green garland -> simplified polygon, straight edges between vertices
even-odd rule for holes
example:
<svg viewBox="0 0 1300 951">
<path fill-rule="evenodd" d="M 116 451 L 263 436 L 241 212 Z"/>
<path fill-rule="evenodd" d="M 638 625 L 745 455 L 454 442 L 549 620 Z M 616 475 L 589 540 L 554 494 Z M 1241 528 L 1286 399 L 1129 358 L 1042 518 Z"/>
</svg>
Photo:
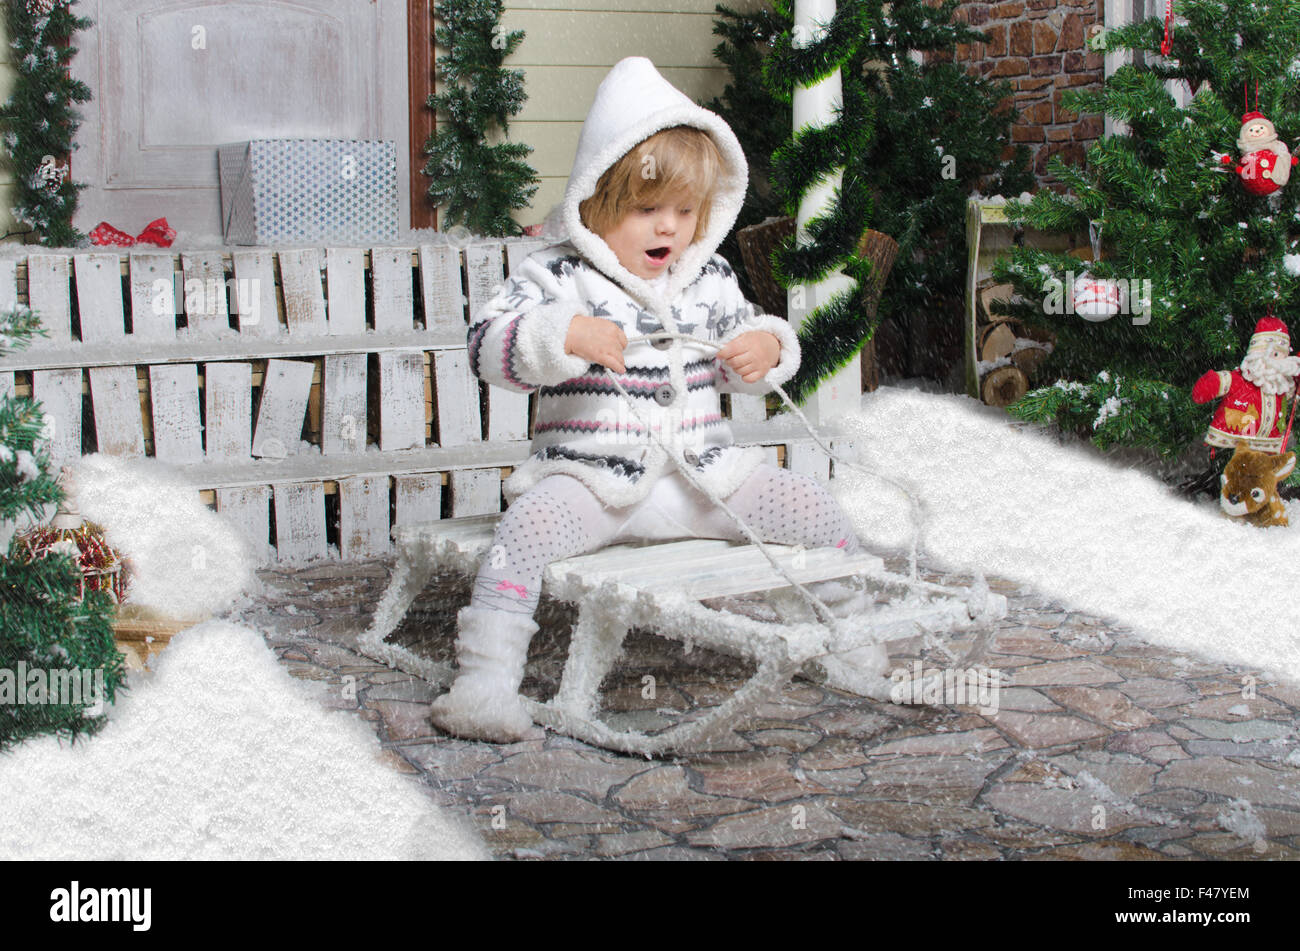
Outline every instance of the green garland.
<svg viewBox="0 0 1300 951">
<path fill-rule="evenodd" d="M 434 180 L 427 193 L 434 205 L 445 206 L 442 225 L 463 225 L 476 234 L 496 236 L 518 235 L 522 232 L 510 212 L 527 207 L 539 185 L 535 170 L 524 161 L 533 149 L 522 142 L 487 144 L 488 133 L 494 126 L 506 133 L 509 119 L 521 110 L 525 99 L 522 71 L 502 69 L 502 63 L 523 41 L 524 31 L 506 32 L 500 25 L 503 0 L 441 0 L 435 7 L 436 16 L 443 21 L 449 52 L 436 60 L 445 90 L 428 98 L 427 104 L 441 114 L 438 130 L 427 141 L 425 151 L 430 157 L 423 171 Z"/>
<path fill-rule="evenodd" d="M 12 214 L 17 221 L 31 225 L 43 246 L 68 247 L 83 245 L 86 237 L 72 226 L 79 191 L 87 186 L 71 181 L 56 164 L 60 156 L 71 154 L 81 117 L 73 105 L 91 100 L 90 88 L 67 75 L 67 67 L 78 50 L 68 44 L 75 32 L 91 27 L 93 20 L 75 15 L 70 8 L 78 0 L 5 0 L 6 25 L 17 75 L 8 101 L 0 110 L 0 121 L 9 167 L 14 174 Z"/>
<path fill-rule="evenodd" d="M 795 216 L 804 193 L 842 168 L 842 181 L 828 209 L 804 225 L 810 242 L 802 247 L 791 237 L 773 256 L 774 277 L 783 286 L 816 283 L 841 270 L 855 282 L 810 313 L 798 330 L 803 355 L 799 371 L 786 386 L 793 400 L 803 403 L 822 381 L 845 366 L 870 338 L 874 325 L 867 323 L 858 303 L 860 286 L 870 273 L 871 263 L 857 253 L 857 242 L 870 223 L 873 205 L 870 186 L 851 159 L 867 152 L 872 136 L 874 117 L 871 105 L 856 83 L 845 82 L 842 108 L 831 124 L 797 130 L 772 156 L 772 185 L 787 215 Z M 873 28 L 873 9 L 865 0 L 844 0 L 816 42 L 796 44 L 794 28 L 781 32 L 763 65 L 763 77 L 772 96 L 789 102 L 796 86 L 811 86 L 851 61 Z M 793 16 L 790 0 L 775 0 L 776 12 L 788 22 Z"/>
</svg>

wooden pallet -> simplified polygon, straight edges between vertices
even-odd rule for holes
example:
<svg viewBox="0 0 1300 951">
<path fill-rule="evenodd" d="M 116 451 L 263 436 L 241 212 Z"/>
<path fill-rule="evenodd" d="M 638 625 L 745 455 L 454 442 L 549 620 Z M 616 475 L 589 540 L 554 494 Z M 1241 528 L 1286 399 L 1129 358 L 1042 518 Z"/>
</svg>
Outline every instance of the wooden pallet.
<svg viewBox="0 0 1300 951">
<path fill-rule="evenodd" d="M 190 252 L 30 253 L 27 258 L 0 259 L 0 309 L 24 303 L 37 311 L 48 334 L 26 350 L 0 356 L 0 393 L 35 397 L 52 425 L 51 452 L 56 467 L 91 452 L 158 459 L 172 467 L 247 538 L 258 561 L 302 562 L 327 556 L 332 545 L 344 559 L 376 557 L 391 551 L 391 529 L 434 519 L 500 512 L 502 479 L 529 455 L 530 396 L 482 386 L 469 370 L 466 348 L 467 317 L 489 299 L 506 276 L 540 241 L 478 241 L 463 249 L 445 246 L 353 248 L 237 249 Z M 742 428 L 767 418 L 763 397 L 731 394 L 729 415 Z M 828 478 L 828 463 L 801 449 L 807 469 Z"/>
</svg>

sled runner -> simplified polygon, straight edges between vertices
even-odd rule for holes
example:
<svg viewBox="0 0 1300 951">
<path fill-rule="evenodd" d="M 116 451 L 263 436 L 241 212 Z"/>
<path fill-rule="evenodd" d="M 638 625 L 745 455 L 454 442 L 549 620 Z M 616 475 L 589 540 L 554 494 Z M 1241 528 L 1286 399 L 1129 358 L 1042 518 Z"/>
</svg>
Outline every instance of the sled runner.
<svg viewBox="0 0 1300 951">
<path fill-rule="evenodd" d="M 615 546 L 550 564 L 544 574 L 543 595 L 578 605 L 578 614 L 559 691 L 548 703 L 522 699 L 535 722 L 588 743 L 616 751 L 646 755 L 703 748 L 730 729 L 756 705 L 774 697 L 807 663 L 925 631 L 940 632 L 986 624 L 1006 616 L 1006 600 L 980 581 L 966 589 L 917 581 L 888 570 L 879 557 L 863 552 L 851 556 L 832 548 L 806 550 L 770 544 L 783 570 L 778 572 L 755 546 L 718 540 L 693 539 L 663 543 Z M 653 735 L 614 728 L 599 719 L 599 687 L 620 656 L 625 635 L 632 626 L 683 642 L 687 650 L 699 645 L 755 663 L 754 675 L 725 702 Z M 451 681 L 451 669 L 385 642 L 434 573 L 442 568 L 474 574 L 490 546 L 498 514 L 434 522 L 395 530 L 398 558 L 394 576 L 358 646 L 367 655 L 446 687 Z M 828 626 L 792 595 L 790 579 L 805 584 L 852 577 L 878 600 L 850 619 Z M 843 665 L 827 664 L 828 685 L 862 695 L 879 694 L 889 683 L 877 671 L 861 677 Z M 702 601 L 742 597 L 767 591 L 772 621 L 708 607 Z"/>
</svg>

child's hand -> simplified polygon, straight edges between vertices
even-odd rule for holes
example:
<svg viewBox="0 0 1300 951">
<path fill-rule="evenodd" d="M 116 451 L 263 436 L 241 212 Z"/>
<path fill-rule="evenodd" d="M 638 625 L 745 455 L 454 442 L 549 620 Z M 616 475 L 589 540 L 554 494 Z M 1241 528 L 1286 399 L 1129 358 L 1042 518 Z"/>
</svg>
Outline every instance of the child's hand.
<svg viewBox="0 0 1300 951">
<path fill-rule="evenodd" d="M 752 383 L 763 378 L 768 371 L 777 365 L 779 361 L 781 347 L 779 339 L 773 334 L 762 331 L 750 331 L 740 335 L 718 351 L 717 356 L 730 368 L 741 375 L 743 382 Z"/>
<path fill-rule="evenodd" d="M 626 334 L 616 323 L 602 318 L 578 314 L 572 318 L 565 340 L 565 353 L 576 355 L 591 362 L 600 364 L 618 373 L 626 372 L 622 354 L 627 344 Z"/>
</svg>

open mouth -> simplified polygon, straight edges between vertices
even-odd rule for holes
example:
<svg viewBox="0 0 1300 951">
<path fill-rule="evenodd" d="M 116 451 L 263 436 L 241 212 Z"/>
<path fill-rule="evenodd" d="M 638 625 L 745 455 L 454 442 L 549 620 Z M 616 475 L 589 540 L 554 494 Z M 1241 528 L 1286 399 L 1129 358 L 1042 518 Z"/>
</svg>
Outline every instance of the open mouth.
<svg viewBox="0 0 1300 951">
<path fill-rule="evenodd" d="M 656 261 L 663 262 L 669 254 L 671 249 L 668 247 L 660 247 L 647 250 L 646 255 Z"/>
</svg>

